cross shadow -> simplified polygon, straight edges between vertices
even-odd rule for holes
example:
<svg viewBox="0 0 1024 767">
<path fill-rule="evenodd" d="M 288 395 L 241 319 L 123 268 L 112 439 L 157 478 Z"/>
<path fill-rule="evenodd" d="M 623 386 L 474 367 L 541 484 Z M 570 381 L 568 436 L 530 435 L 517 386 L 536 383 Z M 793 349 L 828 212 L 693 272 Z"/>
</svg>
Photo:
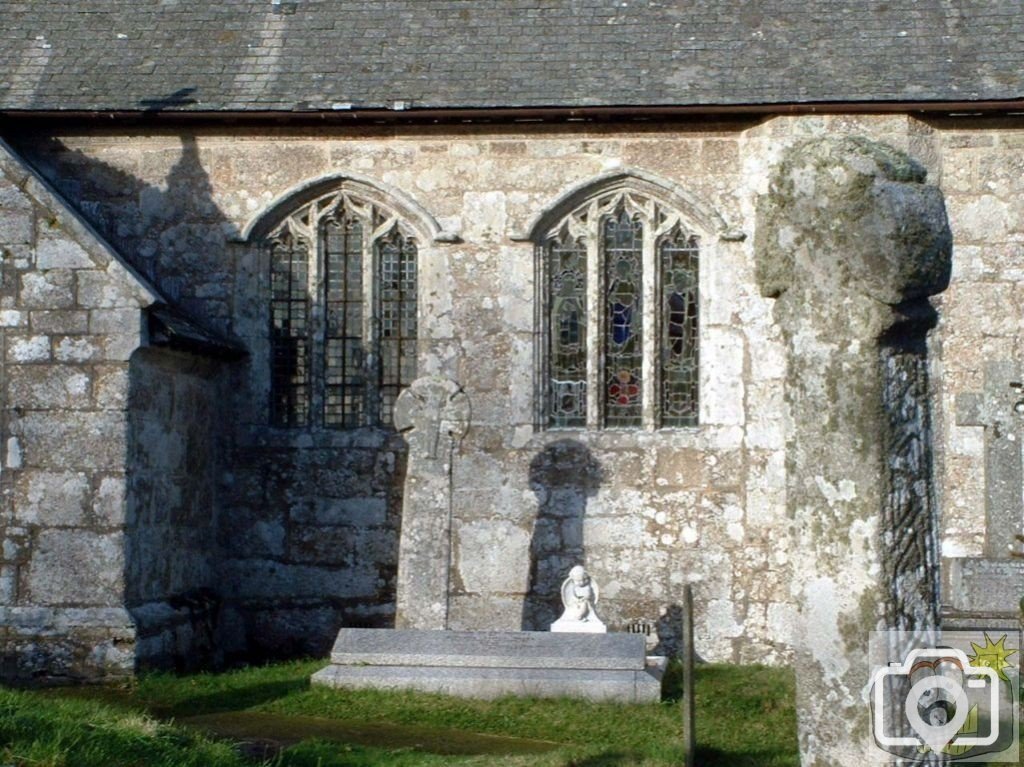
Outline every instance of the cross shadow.
<svg viewBox="0 0 1024 767">
<path fill-rule="evenodd" d="M 529 581 L 523 603 L 521 623 L 522 630 L 547 631 L 550 624 L 561 614 L 560 587 L 572 566 L 586 563 L 583 529 L 588 499 L 597 494 L 604 476 L 601 466 L 586 446 L 574 439 L 562 439 L 548 445 L 530 461 L 530 486 L 537 498 L 538 506 L 531 537 Z"/>
<path fill-rule="evenodd" d="M 146 112 L 154 112 L 169 108 L 186 106 L 198 103 L 196 99 L 190 97 L 198 89 L 195 87 L 186 87 L 178 90 L 165 97 L 156 99 L 145 99 L 140 101 L 139 104 L 144 107 Z"/>
</svg>

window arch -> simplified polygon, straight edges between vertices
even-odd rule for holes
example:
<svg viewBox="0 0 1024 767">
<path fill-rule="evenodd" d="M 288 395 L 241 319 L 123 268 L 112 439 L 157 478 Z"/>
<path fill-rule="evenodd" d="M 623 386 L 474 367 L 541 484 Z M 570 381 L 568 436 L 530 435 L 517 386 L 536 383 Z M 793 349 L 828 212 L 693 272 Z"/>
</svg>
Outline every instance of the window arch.
<svg viewBox="0 0 1024 767">
<path fill-rule="evenodd" d="M 540 268 L 541 407 L 540 422 L 547 427 L 630 428 L 688 427 L 697 425 L 699 409 L 699 285 L 700 240 L 675 209 L 641 190 L 617 188 L 594 194 L 536 237 Z"/>
<path fill-rule="evenodd" d="M 284 219 L 261 239 L 269 252 L 270 421 L 273 426 L 339 429 L 390 424 L 397 394 L 416 377 L 418 315 L 417 288 L 418 238 L 406 219 L 382 203 L 344 187 L 318 197 Z"/>
</svg>

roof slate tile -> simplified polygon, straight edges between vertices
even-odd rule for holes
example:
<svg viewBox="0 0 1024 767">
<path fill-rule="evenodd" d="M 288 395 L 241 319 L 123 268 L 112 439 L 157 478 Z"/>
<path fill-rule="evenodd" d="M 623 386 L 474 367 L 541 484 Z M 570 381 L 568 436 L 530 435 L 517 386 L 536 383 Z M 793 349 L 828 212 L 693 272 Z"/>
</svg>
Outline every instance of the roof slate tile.
<svg viewBox="0 0 1024 767">
<path fill-rule="evenodd" d="M 726 105 L 810 102 L 1004 100 L 1024 98 L 1024 23 L 1017 0 L 895 0 L 885 3 L 868 0 L 763 0 L 755 4 L 726 0 L 651 0 L 627 5 L 606 0 L 300 0 L 294 13 L 276 14 L 270 0 L 71 0 L 7 2 L 0 37 L 0 109 L 241 111 L 246 109 L 329 110 L 334 103 L 350 103 L 360 108 L 387 108 L 400 99 L 415 108 Z M 184 88 L 194 88 L 187 99 L 168 98 Z"/>
</svg>

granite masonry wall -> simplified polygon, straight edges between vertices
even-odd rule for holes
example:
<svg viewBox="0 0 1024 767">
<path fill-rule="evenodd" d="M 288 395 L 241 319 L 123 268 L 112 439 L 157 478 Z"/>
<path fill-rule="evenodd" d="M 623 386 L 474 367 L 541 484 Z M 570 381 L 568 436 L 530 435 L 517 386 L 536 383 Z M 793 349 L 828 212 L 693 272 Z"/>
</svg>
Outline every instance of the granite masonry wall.
<svg viewBox="0 0 1024 767">
<path fill-rule="evenodd" d="M 184 134 L 156 130 L 129 136 L 101 131 L 15 137 L 17 146 L 142 273 L 201 322 L 243 340 L 249 351 L 225 397 L 225 448 L 216 455 L 217 576 L 223 648 L 260 655 L 323 651 L 339 625 L 388 625 L 392 618 L 404 451 L 401 438 L 382 431 L 281 430 L 268 427 L 267 254 L 241 234 L 277 202 L 311 179 L 352 174 L 408 195 L 459 241 L 420 243 L 420 374 L 443 374 L 462 384 L 472 403 L 472 424 L 454 462 L 453 628 L 543 628 L 558 610 L 557 587 L 569 565 L 582 558 L 602 589 L 602 617 L 616 630 L 639 621 L 653 625 L 671 650 L 683 583 L 696 584 L 698 653 L 711 660 L 776 663 L 788 661 L 796 607 L 790 563 L 801 556 L 786 510 L 784 348 L 769 300 L 760 296 L 753 275 L 754 205 L 783 149 L 799 139 L 828 134 L 864 135 L 911 153 L 946 193 L 956 246 L 954 286 L 937 304 L 943 321 L 932 335 L 932 376 L 940 391 L 935 411 L 940 489 L 946 556 L 972 551 L 985 522 L 977 517 L 977 480 L 967 475 L 978 437 L 949 426 L 952 403 L 963 386 L 976 386 L 971 360 L 1000 328 L 1009 354 L 1019 342 L 1016 227 L 1021 214 L 1011 172 L 1014 129 L 998 133 L 959 123 L 928 124 L 903 116 L 825 116 L 719 123 L 223 130 Z M 575 186 L 610 172 L 634 170 L 657 177 L 681 190 L 724 224 L 717 231 L 689 221 L 701 238 L 701 426 L 651 431 L 537 430 L 533 380 L 536 367 L 534 244 L 519 238 L 533 219 Z M 985 323 L 978 301 L 998 319 Z"/>
<path fill-rule="evenodd" d="M 0 649 L 6 678 L 106 676 L 132 673 L 135 663 L 133 623 L 125 609 L 126 586 L 124 537 L 128 435 L 129 356 L 143 341 L 142 308 L 154 302 L 154 295 L 113 258 L 105 246 L 2 146 L 0 150 L 0 305 L 2 470 L 0 476 Z"/>
<path fill-rule="evenodd" d="M 219 456 L 226 430 L 220 405 L 227 394 L 221 363 L 190 354 L 155 348 L 141 348 L 131 358 L 129 368 L 129 411 L 127 457 L 128 491 L 124 530 L 125 540 L 126 602 L 137 630 L 136 656 L 139 666 L 189 669 L 220 662 L 224 650 L 218 634 L 222 592 L 218 583 L 218 512 L 217 495 Z"/>
</svg>

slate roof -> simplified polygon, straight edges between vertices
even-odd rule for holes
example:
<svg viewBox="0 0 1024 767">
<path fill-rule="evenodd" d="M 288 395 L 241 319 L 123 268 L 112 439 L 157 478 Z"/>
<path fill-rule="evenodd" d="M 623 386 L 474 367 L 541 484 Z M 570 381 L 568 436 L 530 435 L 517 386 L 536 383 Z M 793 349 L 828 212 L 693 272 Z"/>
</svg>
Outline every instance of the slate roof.
<svg viewBox="0 0 1024 767">
<path fill-rule="evenodd" d="M 378 108 L 457 108 L 788 104 L 812 102 L 889 102 L 1005 100 L 1024 97 L 1024 25 L 1018 0 L 401 0 L 3 0 L 0 30 L 0 110 L 56 110 L 315 111 Z"/>
</svg>

